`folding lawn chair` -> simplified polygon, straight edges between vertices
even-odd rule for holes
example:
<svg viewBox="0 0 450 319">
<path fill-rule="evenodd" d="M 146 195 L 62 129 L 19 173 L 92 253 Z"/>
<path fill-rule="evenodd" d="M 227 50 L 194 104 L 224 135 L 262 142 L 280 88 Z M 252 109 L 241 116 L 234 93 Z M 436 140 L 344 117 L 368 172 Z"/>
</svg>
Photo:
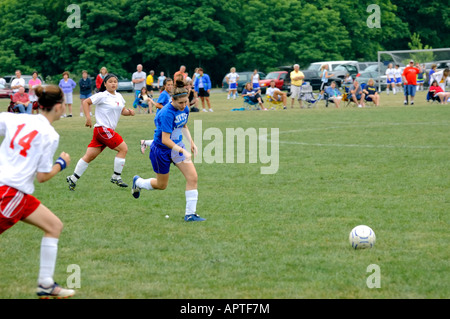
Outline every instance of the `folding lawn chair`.
<svg viewBox="0 0 450 319">
<path fill-rule="evenodd" d="M 313 91 L 312 87 L 309 82 L 304 82 L 300 90 L 300 99 L 306 103 L 308 108 L 310 108 L 316 105 L 319 100 L 319 99 L 315 97 Z"/>
<path fill-rule="evenodd" d="M 15 103 L 13 101 L 13 95 L 10 95 L 10 101 L 9 105 L 7 109 L 8 112 L 15 113 L 19 113 L 19 109 L 17 108 L 13 108 L 15 107 Z"/>
<path fill-rule="evenodd" d="M 426 99 L 427 99 L 427 102 L 430 102 L 431 100 L 431 104 L 436 103 L 434 102 L 440 103 L 440 98 L 434 94 L 436 93 L 434 92 L 428 91 Z"/>
<path fill-rule="evenodd" d="M 271 107 L 276 109 L 276 110 L 280 109 L 284 109 L 282 101 L 275 100 L 272 96 L 268 95 L 266 95 L 267 101 L 273 106 Z"/>
<path fill-rule="evenodd" d="M 250 100 L 248 96 L 244 96 L 244 107 L 248 110 L 260 110 L 259 104 L 256 100 L 256 102 Z"/>
</svg>

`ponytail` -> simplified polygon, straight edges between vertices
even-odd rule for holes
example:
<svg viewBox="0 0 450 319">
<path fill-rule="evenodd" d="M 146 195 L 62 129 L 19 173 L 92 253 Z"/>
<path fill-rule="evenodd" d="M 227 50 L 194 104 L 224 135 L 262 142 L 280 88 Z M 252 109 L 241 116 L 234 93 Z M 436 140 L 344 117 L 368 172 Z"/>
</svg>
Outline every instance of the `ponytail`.
<svg viewBox="0 0 450 319">
<path fill-rule="evenodd" d="M 39 86 L 35 88 L 35 93 L 38 98 L 38 102 L 39 106 L 43 111 L 50 112 L 53 108 L 55 104 L 62 103 L 64 102 L 64 95 L 60 87 L 55 85 L 51 85 L 47 86 Z"/>
<path fill-rule="evenodd" d="M 177 80 L 175 84 L 175 88 L 173 93 L 172 98 L 176 100 L 179 98 L 188 94 L 188 90 L 185 88 L 186 84 L 184 80 Z"/>
</svg>

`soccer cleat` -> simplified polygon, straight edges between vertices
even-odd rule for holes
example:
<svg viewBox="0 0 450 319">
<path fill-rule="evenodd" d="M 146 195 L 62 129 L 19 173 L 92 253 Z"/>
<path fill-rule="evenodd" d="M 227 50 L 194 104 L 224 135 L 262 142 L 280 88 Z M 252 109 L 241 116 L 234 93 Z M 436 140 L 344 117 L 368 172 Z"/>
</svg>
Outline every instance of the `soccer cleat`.
<svg viewBox="0 0 450 319">
<path fill-rule="evenodd" d="M 121 187 L 128 187 L 128 184 L 124 183 L 122 179 L 120 178 L 117 179 L 111 178 L 110 182 L 111 180 L 111 184 L 112 183 L 116 184 Z"/>
<path fill-rule="evenodd" d="M 36 291 L 37 295 L 40 299 L 49 299 L 51 298 L 56 299 L 60 299 L 72 297 L 75 293 L 75 291 L 70 289 L 66 289 L 61 287 L 55 282 L 51 287 L 47 288 L 43 287 L 44 286 L 39 285 Z"/>
<path fill-rule="evenodd" d="M 186 222 L 199 221 L 205 221 L 206 219 L 199 216 L 200 215 L 194 214 L 188 214 L 190 215 L 185 215 L 184 219 Z"/>
<path fill-rule="evenodd" d="M 146 151 L 147 145 L 145 144 L 145 140 L 140 140 L 140 149 L 142 154 L 145 154 L 145 149 Z"/>
<path fill-rule="evenodd" d="M 72 181 L 71 176 L 68 176 L 67 175 L 66 180 L 68 183 L 69 190 L 74 191 L 76 186 L 76 183 Z"/>
<path fill-rule="evenodd" d="M 136 182 L 139 177 L 140 179 L 140 176 L 136 175 L 133 177 L 132 188 L 132 193 L 133 197 L 137 199 L 138 198 L 140 197 L 140 190 L 141 190 L 140 188 L 136 186 Z"/>
</svg>

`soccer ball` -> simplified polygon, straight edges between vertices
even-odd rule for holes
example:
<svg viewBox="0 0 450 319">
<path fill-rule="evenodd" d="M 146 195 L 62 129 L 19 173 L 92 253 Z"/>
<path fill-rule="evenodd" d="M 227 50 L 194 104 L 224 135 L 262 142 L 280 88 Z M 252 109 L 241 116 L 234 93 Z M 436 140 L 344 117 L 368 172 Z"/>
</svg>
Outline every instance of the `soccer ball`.
<svg viewBox="0 0 450 319">
<path fill-rule="evenodd" d="M 369 227 L 365 225 L 359 225 L 352 229 L 352 230 L 349 235 L 349 239 L 350 243 L 354 249 L 362 249 L 371 248 L 375 245 L 376 237 L 374 231 Z"/>
</svg>

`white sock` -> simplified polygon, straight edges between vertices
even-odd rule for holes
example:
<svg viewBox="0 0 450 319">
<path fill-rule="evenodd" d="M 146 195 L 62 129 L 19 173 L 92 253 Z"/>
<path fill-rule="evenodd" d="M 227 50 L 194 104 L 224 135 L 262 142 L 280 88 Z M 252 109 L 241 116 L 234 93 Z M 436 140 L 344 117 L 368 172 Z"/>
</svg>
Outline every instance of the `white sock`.
<svg viewBox="0 0 450 319">
<path fill-rule="evenodd" d="M 136 181 L 136 185 L 137 187 L 149 190 L 153 190 L 154 189 L 151 184 L 151 181 L 152 179 L 157 180 L 154 178 L 147 179 L 139 178 Z"/>
<path fill-rule="evenodd" d="M 186 201 L 186 208 L 185 215 L 195 214 L 196 210 L 197 203 L 198 199 L 198 190 L 187 190 L 189 191 L 185 191 Z"/>
<path fill-rule="evenodd" d="M 121 158 L 115 157 L 114 162 L 114 173 L 112 176 L 113 179 L 118 179 L 121 175 L 125 163 L 125 159 L 123 158 Z"/>
<path fill-rule="evenodd" d="M 153 141 L 154 140 L 145 140 L 144 144 L 149 147 L 152 145 Z"/>
<path fill-rule="evenodd" d="M 50 287 L 54 282 L 53 278 L 56 262 L 58 246 L 58 238 L 43 237 L 41 242 L 40 257 L 40 268 L 39 273 L 38 284 L 44 287 Z"/>
<path fill-rule="evenodd" d="M 88 167 L 90 165 L 82 159 L 80 159 L 77 164 L 75 168 L 74 173 L 71 177 L 71 178 L 75 183 L 81 177 Z"/>
<path fill-rule="evenodd" d="M 387 95 L 389 95 L 389 88 L 387 88 L 386 91 Z"/>
</svg>

